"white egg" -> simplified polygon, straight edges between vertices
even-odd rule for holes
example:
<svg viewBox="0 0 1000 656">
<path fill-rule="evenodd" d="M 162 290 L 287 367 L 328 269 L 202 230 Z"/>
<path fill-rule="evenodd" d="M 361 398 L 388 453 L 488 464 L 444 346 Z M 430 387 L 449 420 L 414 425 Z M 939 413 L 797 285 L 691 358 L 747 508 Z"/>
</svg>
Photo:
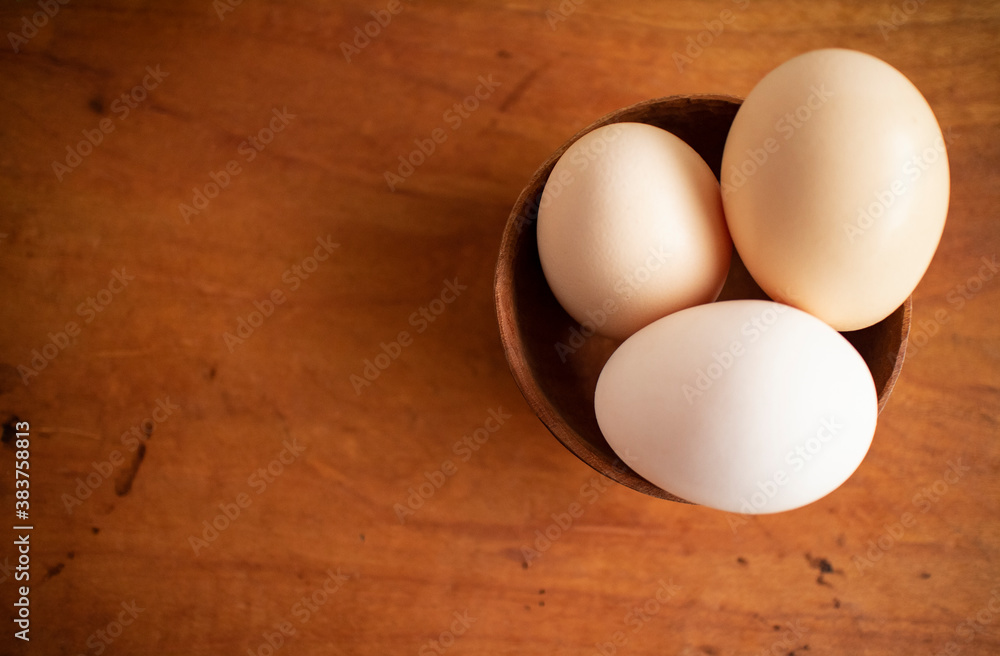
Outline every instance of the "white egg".
<svg viewBox="0 0 1000 656">
<path fill-rule="evenodd" d="M 800 507 L 825 496 L 846 481 L 864 459 L 875 432 L 878 401 L 872 376 L 863 359 L 846 339 L 822 321 L 805 312 L 771 301 L 737 300 L 692 307 L 652 323 L 625 340 L 606 364 L 597 383 L 595 402 L 597 421 L 606 440 L 627 465 L 655 485 L 694 503 L 737 513 L 772 513 Z"/>
<path fill-rule="evenodd" d="M 719 183 L 705 161 L 681 139 L 661 128 L 639 123 L 616 123 L 593 130 L 572 144 L 556 164 L 548 178 L 540 203 L 537 228 L 539 256 L 545 277 L 558 302 L 577 321 L 606 336 L 622 339 L 655 320 L 683 308 L 715 300 L 728 273 L 732 246 L 724 218 Z"/>
</svg>

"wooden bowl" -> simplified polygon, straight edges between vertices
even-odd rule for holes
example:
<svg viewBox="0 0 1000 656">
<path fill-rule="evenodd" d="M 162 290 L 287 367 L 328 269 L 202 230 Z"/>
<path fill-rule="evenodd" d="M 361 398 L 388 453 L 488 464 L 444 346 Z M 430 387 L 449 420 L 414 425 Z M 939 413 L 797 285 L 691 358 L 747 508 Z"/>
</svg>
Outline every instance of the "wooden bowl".
<svg viewBox="0 0 1000 656">
<path fill-rule="evenodd" d="M 595 416 L 594 396 L 597 379 L 605 363 L 620 343 L 597 335 L 586 337 L 580 326 L 564 311 L 548 287 L 541 268 L 536 239 L 537 210 L 544 185 L 557 160 L 575 140 L 598 127 L 617 122 L 644 122 L 670 131 L 698 151 L 718 178 L 726 136 L 742 100 L 728 95 L 670 96 L 647 101 L 608 114 L 572 137 L 538 169 L 516 201 L 504 231 L 495 278 L 495 298 L 501 337 L 511 371 L 525 399 L 554 436 L 570 451 L 594 469 L 621 484 L 654 497 L 686 502 L 637 475 L 618 458 L 602 435 Z M 879 412 L 883 408 L 902 366 L 910 323 L 911 300 L 907 301 L 882 322 L 863 330 L 843 333 L 861 354 L 871 370 L 877 388 Z M 719 300 L 746 298 L 766 299 L 734 251 L 733 263 Z"/>
</svg>

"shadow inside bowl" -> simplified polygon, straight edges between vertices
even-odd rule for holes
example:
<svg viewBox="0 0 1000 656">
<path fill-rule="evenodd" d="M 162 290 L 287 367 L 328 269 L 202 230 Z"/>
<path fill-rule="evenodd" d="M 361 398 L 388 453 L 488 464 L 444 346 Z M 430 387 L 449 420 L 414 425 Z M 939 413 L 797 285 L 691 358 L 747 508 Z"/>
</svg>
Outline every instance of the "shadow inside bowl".
<svg viewBox="0 0 1000 656">
<path fill-rule="evenodd" d="M 555 298 L 545 280 L 538 254 L 536 234 L 537 211 L 544 185 L 557 160 L 572 143 L 591 130 L 615 122 L 642 122 L 670 131 L 696 150 L 719 178 L 723 149 L 728 131 L 741 102 L 737 97 L 713 96 L 677 96 L 646 101 L 606 115 L 571 138 L 538 169 L 515 204 L 504 233 L 496 274 L 495 292 L 500 333 L 512 374 L 526 400 L 554 436 L 569 450 L 595 470 L 624 485 L 651 496 L 681 502 L 688 502 L 640 477 L 617 457 L 600 432 L 594 409 L 594 395 L 600 371 L 620 342 L 592 334 L 568 315 Z M 909 327 L 910 299 L 888 318 L 866 329 L 843 334 L 862 355 L 872 372 L 879 398 L 879 412 L 885 404 L 902 364 Z M 718 300 L 749 298 L 767 299 L 734 250 L 732 266 Z"/>
</svg>

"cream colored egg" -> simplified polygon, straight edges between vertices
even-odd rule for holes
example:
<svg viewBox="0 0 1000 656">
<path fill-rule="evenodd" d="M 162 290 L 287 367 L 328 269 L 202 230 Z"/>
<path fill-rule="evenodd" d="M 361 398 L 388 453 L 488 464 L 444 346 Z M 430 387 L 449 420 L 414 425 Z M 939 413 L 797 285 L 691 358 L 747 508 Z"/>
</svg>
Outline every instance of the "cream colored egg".
<svg viewBox="0 0 1000 656">
<path fill-rule="evenodd" d="M 623 342 L 603 368 L 595 392 L 595 413 L 604 438 L 627 465 L 655 485 L 692 502 L 730 512 L 771 513 L 800 507 L 823 497 L 845 482 L 861 463 L 870 446 L 876 426 L 877 400 L 873 379 L 862 357 L 844 337 L 813 315 L 771 301 L 739 300 L 714 303 L 685 309 L 650 324 Z"/>
<path fill-rule="evenodd" d="M 722 165 L 722 191 L 727 220 L 734 244 L 752 276 L 770 297 L 808 311 L 841 331 L 868 327 L 889 315 L 910 295 L 928 267 L 942 234 L 949 201 L 949 165 L 942 132 L 926 100 L 909 80 L 887 63 L 861 52 L 827 48 L 803 54 L 779 66 L 754 87 L 739 110 L 727 138 Z"/>
<path fill-rule="evenodd" d="M 545 277 L 557 300 L 575 320 L 604 335 L 621 340 L 651 322 L 679 309 L 715 300 L 728 272 L 732 247 L 725 224 L 718 182 L 705 161 L 681 139 L 662 129 L 640 123 L 617 123 L 591 131 L 572 144 L 557 162 L 546 183 L 540 203 L 537 230 L 539 254 Z"/>
</svg>

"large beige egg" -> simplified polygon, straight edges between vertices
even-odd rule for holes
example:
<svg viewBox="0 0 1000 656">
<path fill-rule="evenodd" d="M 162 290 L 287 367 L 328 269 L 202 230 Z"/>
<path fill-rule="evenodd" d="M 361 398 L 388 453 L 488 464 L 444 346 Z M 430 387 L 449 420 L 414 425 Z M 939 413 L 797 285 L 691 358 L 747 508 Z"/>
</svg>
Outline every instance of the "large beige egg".
<svg viewBox="0 0 1000 656">
<path fill-rule="evenodd" d="M 729 268 L 732 246 L 725 224 L 718 181 L 704 160 L 681 139 L 664 130 L 640 123 L 617 123 L 593 130 L 572 144 L 559 159 L 549 177 L 540 202 L 537 229 L 539 255 L 545 278 L 560 304 L 577 321 L 606 336 L 623 339 L 648 323 L 680 309 L 716 299 Z"/>
<path fill-rule="evenodd" d="M 889 315 L 911 294 L 928 267 L 942 234 L 949 201 L 949 166 L 942 132 L 926 100 L 909 80 L 887 63 L 863 53 L 838 48 L 810 52 L 789 60 L 767 75 L 749 94 L 735 118 L 725 145 L 721 180 L 726 217 L 734 244 L 752 276 L 771 298 L 806 310 L 842 331 L 868 327 Z"/>
<path fill-rule="evenodd" d="M 736 300 L 709 304 L 682 310 L 648 325 L 627 339 L 613 354 L 600 374 L 595 393 L 595 414 L 605 439 L 626 464 L 653 484 L 692 502 L 731 512 L 770 513 L 801 507 L 826 495 L 846 481 L 862 461 L 874 436 L 878 400 L 873 379 L 863 359 L 845 338 L 818 318 L 789 306 L 768 301 Z"/>
</svg>

